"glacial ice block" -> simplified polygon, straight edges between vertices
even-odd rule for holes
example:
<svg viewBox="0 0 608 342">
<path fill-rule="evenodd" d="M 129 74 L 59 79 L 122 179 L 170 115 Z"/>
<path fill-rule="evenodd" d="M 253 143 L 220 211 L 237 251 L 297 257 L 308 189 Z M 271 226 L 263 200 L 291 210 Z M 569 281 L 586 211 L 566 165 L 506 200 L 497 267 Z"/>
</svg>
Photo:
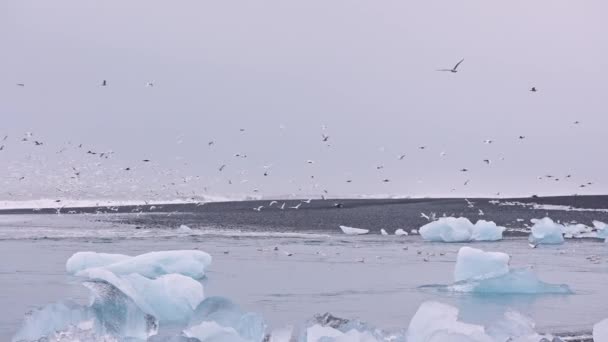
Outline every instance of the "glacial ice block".
<svg viewBox="0 0 608 342">
<path fill-rule="evenodd" d="M 566 229 L 563 225 L 556 223 L 551 219 L 547 217 L 541 219 L 533 219 L 531 220 L 534 224 L 531 230 L 531 234 L 529 238 L 530 243 L 535 244 L 561 244 L 565 241 L 561 232 Z"/>
<path fill-rule="evenodd" d="M 420 234 L 425 240 L 437 242 L 457 242 L 480 241 L 494 241 L 502 239 L 502 235 L 505 229 L 504 227 L 497 226 L 494 222 L 490 221 L 480 220 L 474 224 L 466 218 L 462 217 L 443 217 L 435 221 L 431 222 L 423 226 L 419 230 Z"/>
<path fill-rule="evenodd" d="M 482 250 L 468 247 L 465 246 L 460 249 L 457 256 L 457 260 L 454 273 L 454 279 L 456 282 L 466 280 L 479 280 L 503 275 L 509 272 L 509 263 L 510 257 L 508 254 L 499 252 L 486 252 Z"/>
<path fill-rule="evenodd" d="M 151 279 L 164 275 L 175 273 L 196 279 L 200 279 L 204 277 L 206 269 L 211 263 L 212 259 L 210 255 L 204 252 L 196 250 L 177 250 L 175 251 L 165 251 L 145 253 L 134 257 L 117 254 L 109 254 L 90 252 L 80 252 L 76 253 L 69 258 L 66 264 L 66 269 L 69 274 L 80 276 L 86 276 L 86 271 L 97 268 L 102 268 L 117 275 L 138 274 Z"/>
<path fill-rule="evenodd" d="M 368 229 L 364 229 L 351 227 L 340 225 L 342 226 L 339 226 L 343 233 L 349 235 L 361 235 L 369 233 L 369 231 Z"/>
<path fill-rule="evenodd" d="M 479 325 L 469 324 L 458 321 L 458 309 L 438 302 L 424 302 L 418 309 L 416 313 L 410 322 L 407 332 L 407 341 L 459 342 L 495 342 L 492 338 L 486 334 L 484 327 Z"/>
</svg>

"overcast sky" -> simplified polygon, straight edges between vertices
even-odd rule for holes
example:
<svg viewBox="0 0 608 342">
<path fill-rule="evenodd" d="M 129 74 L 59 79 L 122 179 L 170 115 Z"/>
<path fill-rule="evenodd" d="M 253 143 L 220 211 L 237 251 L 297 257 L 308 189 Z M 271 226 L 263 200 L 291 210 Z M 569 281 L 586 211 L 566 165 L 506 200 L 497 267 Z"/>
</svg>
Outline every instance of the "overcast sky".
<svg viewBox="0 0 608 342">
<path fill-rule="evenodd" d="M 608 39 L 608 2 L 600 0 L 469 1 L 273 0 L 253 1 L 61 0 L 0 0 L 0 138 L 9 135 L 0 154 L 0 198 L 182 196 L 186 193 L 225 195 L 321 195 L 325 189 L 331 195 L 473 196 L 478 195 L 583 194 L 608 193 L 608 133 Z M 436 72 L 437 68 L 450 68 L 463 57 L 458 73 Z M 114 152 L 108 160 L 87 152 Z M 29 142 L 20 142 L 26 132 L 34 133 Z M 323 143 L 322 133 L 331 136 Z M 45 143 L 35 147 L 33 140 Z"/>
</svg>

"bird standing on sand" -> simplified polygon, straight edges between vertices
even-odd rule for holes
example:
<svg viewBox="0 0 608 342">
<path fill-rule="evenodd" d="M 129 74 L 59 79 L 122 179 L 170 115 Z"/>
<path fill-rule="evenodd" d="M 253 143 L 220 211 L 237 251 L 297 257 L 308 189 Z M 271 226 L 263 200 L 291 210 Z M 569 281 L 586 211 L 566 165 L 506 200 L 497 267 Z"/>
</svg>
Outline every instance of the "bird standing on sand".
<svg viewBox="0 0 608 342">
<path fill-rule="evenodd" d="M 101 86 L 105 87 L 106 85 L 107 87 L 107 81 L 105 80 L 103 80 Z"/>
<path fill-rule="evenodd" d="M 462 59 L 451 69 L 439 69 L 436 71 L 445 71 L 449 72 L 456 73 L 457 71 L 458 66 L 465 60 L 463 59 Z"/>
</svg>

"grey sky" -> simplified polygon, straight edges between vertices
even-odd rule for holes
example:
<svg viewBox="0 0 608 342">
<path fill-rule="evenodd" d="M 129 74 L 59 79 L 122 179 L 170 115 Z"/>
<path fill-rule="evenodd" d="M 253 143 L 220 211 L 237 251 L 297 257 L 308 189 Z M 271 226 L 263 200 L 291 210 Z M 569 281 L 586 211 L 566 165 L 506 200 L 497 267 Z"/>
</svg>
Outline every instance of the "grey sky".
<svg viewBox="0 0 608 342">
<path fill-rule="evenodd" d="M 0 198 L 148 196 L 152 190 L 170 198 L 177 191 L 226 195 L 252 194 L 255 188 L 263 195 L 320 194 L 326 188 L 330 195 L 381 194 L 422 196 L 449 195 L 587 194 L 608 192 L 606 148 L 608 59 L 606 1 L 357 1 L 177 1 L 7 0 L 0 2 L 0 135 L 10 135 L 0 156 Z M 18 142 L 26 131 L 46 144 L 42 146 Z M 460 58 L 466 58 L 457 74 L 435 72 L 437 68 L 451 68 Z M 110 159 L 102 160 L 84 153 L 88 150 L 116 152 Z M 79 179 L 70 179 L 72 166 L 82 171 Z M 559 182 L 536 177 L 549 174 L 560 178 Z M 329 134 L 329 148 L 321 140 L 321 133 Z M 235 153 L 246 153 L 247 159 L 234 158 Z M 273 164 L 267 177 L 263 165 Z M 532 85 L 540 89 L 536 94 L 528 91 Z M 108 80 L 109 87 L 100 87 L 101 80 Z M 154 81 L 154 88 L 144 87 L 147 81 Z M 487 157 L 494 162 L 488 167 L 483 162 Z M 64 145 L 72 148 L 58 154 Z M 589 181 L 593 186 L 578 188 Z"/>
</svg>

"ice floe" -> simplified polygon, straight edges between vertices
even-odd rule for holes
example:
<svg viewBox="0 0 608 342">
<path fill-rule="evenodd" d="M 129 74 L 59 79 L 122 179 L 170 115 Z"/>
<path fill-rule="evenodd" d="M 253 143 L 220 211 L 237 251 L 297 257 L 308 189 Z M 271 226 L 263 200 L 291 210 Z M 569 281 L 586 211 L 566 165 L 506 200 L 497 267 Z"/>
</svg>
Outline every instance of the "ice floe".
<svg viewBox="0 0 608 342">
<path fill-rule="evenodd" d="M 551 219 L 547 217 L 540 219 L 533 219 L 531 220 L 533 224 L 529 238 L 530 243 L 535 245 L 542 244 L 562 244 L 564 241 L 563 233 L 562 232 L 566 229 L 564 225 L 555 222 Z"/>
<path fill-rule="evenodd" d="M 571 294 L 572 292 L 567 285 L 546 283 L 542 281 L 528 268 L 510 269 L 508 264 L 510 257 L 504 253 L 488 252 L 463 246 L 459 251 L 454 274 L 454 283 L 450 285 L 427 285 L 420 288 L 436 289 L 440 291 L 487 294 Z"/>
<path fill-rule="evenodd" d="M 370 230 L 366 229 L 357 228 L 346 226 L 340 225 L 342 226 L 339 226 L 343 233 L 347 235 L 359 235 L 368 234 Z"/>
<path fill-rule="evenodd" d="M 115 254 L 109 254 L 90 252 L 80 252 L 76 253 L 69 258 L 66 264 L 66 269 L 69 274 L 86 277 L 91 270 L 102 268 L 116 275 L 121 275 L 138 274 L 148 278 L 155 278 L 163 275 L 172 274 L 179 274 L 196 279 L 200 279 L 204 277 L 206 269 L 211 263 L 212 259 L 210 255 L 204 252 L 196 250 L 181 250 L 177 251 L 163 251 L 146 253 L 134 257 L 125 255 Z"/>
<path fill-rule="evenodd" d="M 491 221 L 479 220 L 474 224 L 466 218 L 462 217 L 443 217 L 435 221 L 431 222 L 423 226 L 419 230 L 420 234 L 425 240 L 437 242 L 457 242 L 480 241 L 494 241 L 501 240 L 505 228 L 497 225 Z"/>
</svg>

